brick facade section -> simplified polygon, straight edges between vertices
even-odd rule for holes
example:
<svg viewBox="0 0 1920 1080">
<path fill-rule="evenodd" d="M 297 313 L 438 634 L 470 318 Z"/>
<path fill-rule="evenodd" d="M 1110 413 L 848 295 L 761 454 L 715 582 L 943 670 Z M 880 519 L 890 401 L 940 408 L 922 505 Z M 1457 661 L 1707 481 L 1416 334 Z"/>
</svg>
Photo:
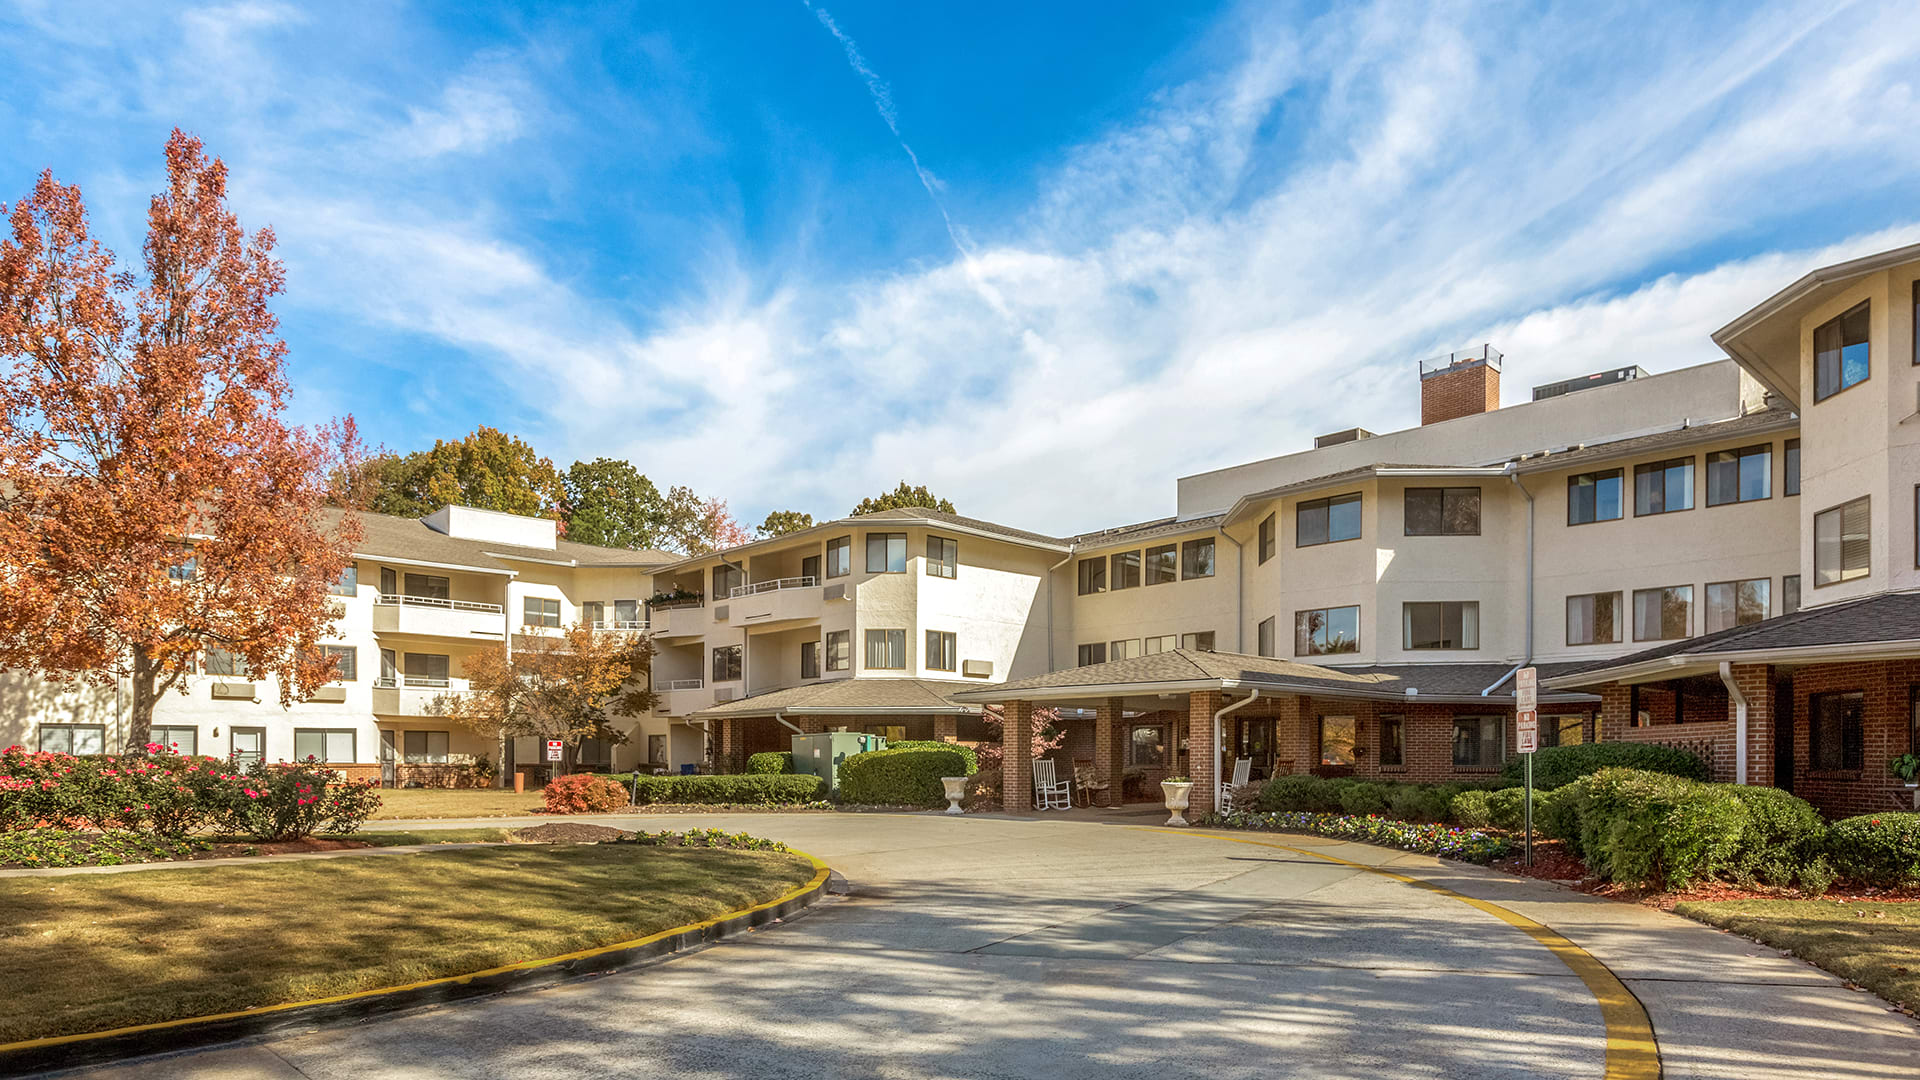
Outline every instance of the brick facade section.
<svg viewBox="0 0 1920 1080">
<path fill-rule="evenodd" d="M 1910 717 L 1912 688 L 1920 683 L 1920 659 L 1809 666 L 1792 672 L 1794 741 L 1794 793 L 1835 818 L 1898 809 L 1897 799 L 1905 798 L 1905 809 L 1912 809 L 1910 794 L 1887 770 L 1890 759 L 1906 752 L 1920 752 L 1911 742 Z M 1810 698 L 1816 693 L 1857 691 L 1864 693 L 1861 769 L 1814 772 L 1811 767 Z"/>
<path fill-rule="evenodd" d="M 1096 777 L 1108 785 L 1103 805 L 1122 806 L 1127 728 L 1123 718 L 1123 699 L 1104 699 L 1096 706 L 1094 759 Z"/>
<path fill-rule="evenodd" d="M 1774 684 L 1771 666 L 1762 664 L 1736 664 L 1730 666 L 1730 675 L 1747 702 L 1747 732 L 1746 783 L 1750 785 L 1770 786 L 1774 779 Z M 1737 724 L 1737 706 L 1730 698 L 1728 705 L 1728 720 Z M 1734 748 L 1736 758 L 1735 778 L 1737 779 L 1737 726 Z"/>
<path fill-rule="evenodd" d="M 1496 410 L 1499 406 L 1500 374 L 1498 369 L 1484 362 L 1466 362 L 1421 377 L 1422 425 L 1431 424 Z"/>
<path fill-rule="evenodd" d="M 1031 812 L 1033 807 L 1032 750 L 1032 723 L 1033 703 L 1028 701 L 1011 701 L 1004 703 L 1002 785 L 1003 810 L 1008 813 L 1022 814 Z"/>
<path fill-rule="evenodd" d="M 1218 770 L 1220 741 L 1216 730 L 1214 714 L 1225 705 L 1224 695 L 1217 691 L 1194 691 L 1189 694 L 1187 733 L 1189 761 L 1189 778 L 1193 783 L 1190 806 L 1192 814 L 1212 813 L 1216 806 L 1214 786 Z"/>
</svg>

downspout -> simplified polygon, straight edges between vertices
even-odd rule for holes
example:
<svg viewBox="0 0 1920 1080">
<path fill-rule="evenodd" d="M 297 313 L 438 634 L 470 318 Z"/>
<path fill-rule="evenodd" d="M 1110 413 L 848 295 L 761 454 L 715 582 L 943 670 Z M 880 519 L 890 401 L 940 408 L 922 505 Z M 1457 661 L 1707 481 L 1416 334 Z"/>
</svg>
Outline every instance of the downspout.
<svg viewBox="0 0 1920 1080">
<path fill-rule="evenodd" d="M 1262 690 L 1255 688 L 1249 697 L 1227 705 L 1216 712 L 1213 718 L 1214 746 L 1208 749 L 1215 757 L 1214 772 L 1215 776 L 1213 809 L 1215 813 L 1219 812 L 1224 784 L 1220 767 L 1220 753 L 1223 729 L 1222 724 L 1225 717 L 1235 711 L 1260 699 Z"/>
<path fill-rule="evenodd" d="M 1055 671 L 1055 654 L 1053 605 L 1053 573 L 1073 559 L 1077 546 L 1077 542 L 1071 542 L 1068 547 L 1066 555 L 1057 563 L 1048 568 L 1044 583 L 1046 594 L 1047 648 L 1048 672 Z"/>
<path fill-rule="evenodd" d="M 1722 661 L 1719 665 L 1719 674 L 1736 708 L 1736 783 L 1742 785 L 1748 784 L 1748 731 L 1749 703 L 1731 673 L 1731 661 Z"/>
<path fill-rule="evenodd" d="M 780 724 L 786 727 L 795 734 L 805 734 L 804 730 L 786 720 L 784 710 L 778 710 L 773 714 L 773 718 Z"/>
<path fill-rule="evenodd" d="M 1481 692 L 1481 696 L 1488 696 L 1515 676 L 1520 669 L 1532 664 L 1535 612 L 1534 579 L 1535 545 L 1535 499 L 1517 476 L 1517 462 L 1508 464 L 1506 476 L 1525 498 L 1527 507 L 1525 573 L 1525 638 L 1522 661 Z"/>
<path fill-rule="evenodd" d="M 1220 536 L 1236 545 L 1236 629 L 1235 652 L 1244 654 L 1244 543 L 1233 539 L 1222 527 L 1216 530 Z"/>
</svg>

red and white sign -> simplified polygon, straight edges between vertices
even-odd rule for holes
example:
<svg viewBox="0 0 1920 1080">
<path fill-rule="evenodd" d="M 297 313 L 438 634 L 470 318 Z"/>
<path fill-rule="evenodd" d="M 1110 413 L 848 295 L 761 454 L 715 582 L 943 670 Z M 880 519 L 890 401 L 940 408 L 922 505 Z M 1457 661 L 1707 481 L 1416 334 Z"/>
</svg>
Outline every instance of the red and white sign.
<svg viewBox="0 0 1920 1080">
<path fill-rule="evenodd" d="M 1538 736 L 1539 728 L 1537 711 L 1530 709 L 1517 712 L 1516 736 L 1517 752 L 1524 754 L 1534 753 L 1538 748 Z"/>
<path fill-rule="evenodd" d="M 1523 713 L 1537 709 L 1537 669 L 1530 666 L 1518 669 L 1515 676 L 1516 709 Z"/>
<path fill-rule="evenodd" d="M 546 755 L 548 761 L 558 761 L 562 760 L 563 752 L 563 740 L 548 740 L 546 743 Z"/>
</svg>

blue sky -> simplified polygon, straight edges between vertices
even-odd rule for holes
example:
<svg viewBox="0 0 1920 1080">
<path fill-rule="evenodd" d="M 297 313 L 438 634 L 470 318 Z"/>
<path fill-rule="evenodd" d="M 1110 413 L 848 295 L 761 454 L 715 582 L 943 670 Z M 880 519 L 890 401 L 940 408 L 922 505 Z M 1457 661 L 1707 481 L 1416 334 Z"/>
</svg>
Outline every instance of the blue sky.
<svg viewBox="0 0 1920 1080">
<path fill-rule="evenodd" d="M 1661 371 L 1718 357 L 1706 334 L 1815 264 L 1919 239 L 1920 11 L 1910 4 L 1492 5 L 726 3 L 590 4 L 94 4 L 78 0 L 0 0 L 0 201 L 19 197 L 43 167 L 84 188 L 102 235 L 132 258 L 169 128 L 192 130 L 229 163 L 242 221 L 275 228 L 290 276 L 281 309 L 301 420 L 352 412 L 373 440 L 404 451 L 490 423 L 526 437 L 563 467 L 576 457 L 625 456 L 656 479 L 727 498 L 749 525 L 774 508 L 834 514 L 902 478 L 934 487 L 966 512 L 1040 530 L 1092 529 L 1172 512 L 1175 476 L 1304 448 L 1313 434 L 1359 424 L 1380 432 L 1417 422 L 1417 360 L 1487 340 L 1506 352 L 1506 401 L 1540 383 L 1631 362 Z"/>
</svg>

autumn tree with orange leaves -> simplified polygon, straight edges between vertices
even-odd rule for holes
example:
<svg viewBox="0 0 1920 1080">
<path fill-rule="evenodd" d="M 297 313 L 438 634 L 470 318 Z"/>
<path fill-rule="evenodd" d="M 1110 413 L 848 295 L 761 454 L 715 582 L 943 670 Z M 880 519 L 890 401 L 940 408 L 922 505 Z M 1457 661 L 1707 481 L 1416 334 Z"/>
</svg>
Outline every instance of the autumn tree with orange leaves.
<svg viewBox="0 0 1920 1080">
<path fill-rule="evenodd" d="M 286 350 L 269 304 L 285 283 L 269 228 L 247 235 L 226 203 L 226 166 L 206 156 L 199 140 L 175 129 L 166 147 L 167 188 L 150 201 L 142 280 L 117 268 L 113 254 L 91 234 L 81 191 L 43 173 L 31 194 L 0 213 L 0 361 L 8 370 L 0 395 L 0 667 L 25 670 L 58 683 L 130 684 L 129 748 L 145 746 L 159 696 L 179 687 L 202 651 L 214 646 L 244 658 L 249 672 L 276 676 L 283 707 L 336 677 L 334 663 L 316 647 L 334 630 L 329 588 L 347 568 L 360 528 L 351 512 L 322 511 L 333 475 L 349 476 L 357 448 L 351 419 L 312 432 L 284 423 Z"/>
</svg>

